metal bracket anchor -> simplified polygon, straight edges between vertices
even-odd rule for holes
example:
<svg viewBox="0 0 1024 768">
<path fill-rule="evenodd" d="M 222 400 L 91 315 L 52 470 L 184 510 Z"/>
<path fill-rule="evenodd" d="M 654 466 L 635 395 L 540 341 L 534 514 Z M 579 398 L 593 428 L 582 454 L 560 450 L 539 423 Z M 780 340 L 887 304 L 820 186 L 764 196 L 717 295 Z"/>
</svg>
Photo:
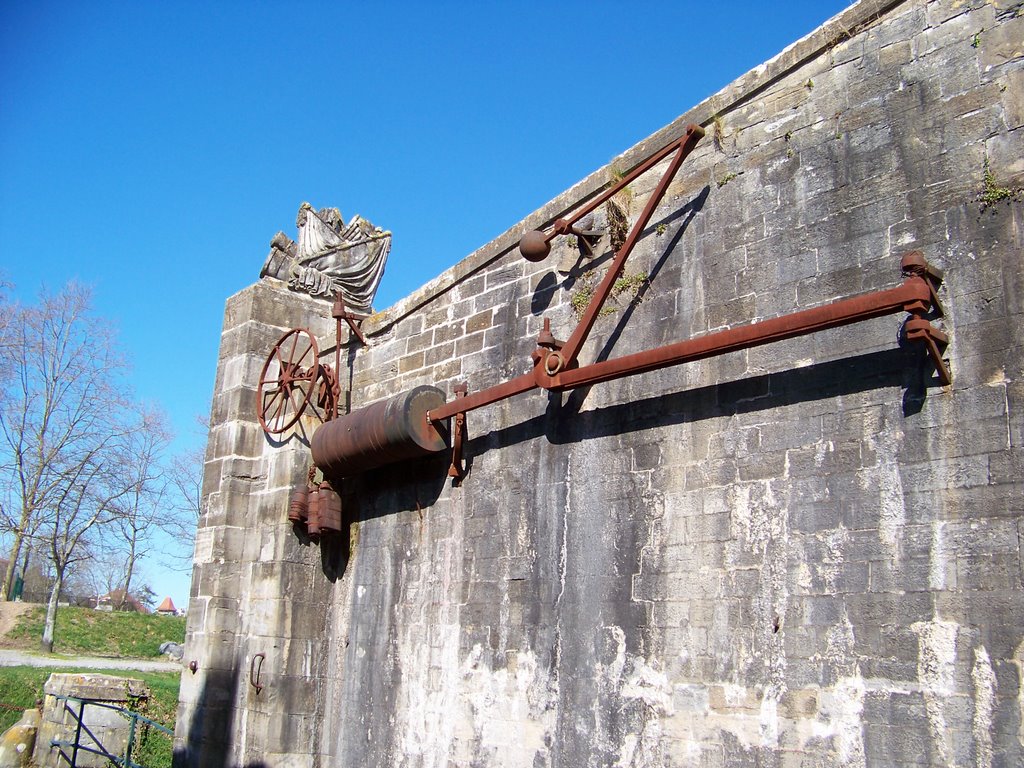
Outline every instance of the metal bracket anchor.
<svg viewBox="0 0 1024 768">
<path fill-rule="evenodd" d="M 923 280 L 928 287 L 929 301 L 914 301 L 905 308 L 912 316 L 907 320 L 904 327 L 906 340 L 924 344 L 926 351 L 936 370 L 940 383 L 944 386 L 951 385 L 951 374 L 941 354 L 949 344 L 948 336 L 933 326 L 927 317 L 930 312 L 935 317 L 944 317 L 944 310 L 937 294 L 944 276 L 941 270 L 929 264 L 921 251 L 912 251 L 905 254 L 901 260 L 901 271 L 905 277 L 917 277 Z"/>
<path fill-rule="evenodd" d="M 453 478 L 453 486 L 459 486 L 467 473 L 463 457 L 463 447 L 467 437 L 466 412 L 462 411 L 455 414 L 455 421 L 452 433 L 453 450 L 452 455 L 452 461 L 448 471 L 448 476 Z M 457 400 L 465 397 L 468 391 L 468 383 L 464 382 L 455 386 L 454 393 Z"/>
<path fill-rule="evenodd" d="M 348 311 L 345 306 L 342 294 L 339 290 L 336 294 L 334 304 L 332 308 L 332 316 L 336 319 L 337 327 L 337 337 L 339 345 L 340 343 L 340 324 L 343 319 L 348 325 L 352 334 L 360 341 L 363 346 L 369 346 L 367 341 L 360 328 L 361 324 L 365 317 Z"/>
<path fill-rule="evenodd" d="M 255 689 L 257 696 L 262 691 L 264 687 L 260 682 L 260 678 L 263 662 L 265 659 L 265 654 L 261 652 L 254 655 L 251 661 L 250 668 L 250 685 Z M 257 666 L 257 660 L 259 660 L 259 665 Z"/>
</svg>

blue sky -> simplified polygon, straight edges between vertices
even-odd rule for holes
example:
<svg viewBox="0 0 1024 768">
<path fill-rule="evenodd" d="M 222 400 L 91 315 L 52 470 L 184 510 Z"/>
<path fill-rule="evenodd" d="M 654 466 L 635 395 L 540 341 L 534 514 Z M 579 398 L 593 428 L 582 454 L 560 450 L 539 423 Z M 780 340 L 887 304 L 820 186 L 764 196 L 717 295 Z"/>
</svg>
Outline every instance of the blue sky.
<svg viewBox="0 0 1024 768">
<path fill-rule="evenodd" d="M 393 233 L 392 254 L 375 303 L 382 310 L 439 274 L 577 181 L 848 6 L 845 1 L 735 2 L 463 2 L 289 3 L 279 2 L 55 3 L 6 0 L 0 7 L 0 270 L 23 299 L 76 278 L 94 286 L 97 312 L 113 320 L 134 363 L 136 394 L 168 411 L 182 450 L 200 440 L 194 423 L 210 406 L 224 300 L 256 280 L 275 231 L 295 236 L 294 219 L 300 202 L 339 207 L 346 219 L 357 213 Z M 153 589 L 186 604 L 188 577 L 152 574 Z"/>
</svg>

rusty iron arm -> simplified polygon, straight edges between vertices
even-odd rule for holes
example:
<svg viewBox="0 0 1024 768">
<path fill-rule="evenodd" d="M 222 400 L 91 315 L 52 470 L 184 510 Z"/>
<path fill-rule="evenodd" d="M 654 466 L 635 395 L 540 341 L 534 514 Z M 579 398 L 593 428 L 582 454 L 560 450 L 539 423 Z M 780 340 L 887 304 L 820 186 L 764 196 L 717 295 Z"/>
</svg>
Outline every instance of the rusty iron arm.
<svg viewBox="0 0 1024 768">
<path fill-rule="evenodd" d="M 901 286 L 839 301 L 826 305 L 762 321 L 739 326 L 718 332 L 618 358 L 564 371 L 552 376 L 540 365 L 534 371 L 539 386 L 556 392 L 595 384 L 723 354 L 863 321 L 908 309 L 916 303 L 929 300 L 929 288 L 924 279 L 910 275 Z"/>
<path fill-rule="evenodd" d="M 567 234 L 581 234 L 573 228 L 577 222 L 606 202 L 631 182 L 651 169 L 674 152 L 682 149 L 682 160 L 688 155 L 705 133 L 702 127 L 690 123 L 682 137 L 666 145 L 624 175 L 606 190 L 583 207 L 577 210 L 568 218 L 559 218 L 552 223 L 552 231 L 546 234 L 538 231 L 528 233 L 524 238 L 529 243 L 525 248 L 521 247 L 524 256 L 529 260 L 541 260 L 548 252 L 547 246 L 554 237 Z"/>
<path fill-rule="evenodd" d="M 561 350 L 554 353 L 561 356 L 562 368 L 571 366 L 575 361 L 615 283 L 621 275 L 626 260 L 632 251 L 684 160 L 692 151 L 704 133 L 703 128 L 690 124 L 683 138 L 668 147 L 676 149 L 675 155 L 648 201 L 642 213 L 632 228 L 588 305 L 579 323 Z M 646 170 L 657 163 L 650 161 L 637 168 Z M 629 178 L 635 178 L 639 173 L 634 172 Z M 624 179 L 617 187 L 624 185 Z"/>
<path fill-rule="evenodd" d="M 454 399 L 435 409 L 431 409 L 427 414 L 428 423 L 442 421 L 458 413 L 465 413 L 538 388 L 533 372 L 519 376 L 503 383 L 478 392 Z"/>
<path fill-rule="evenodd" d="M 536 388 L 562 391 L 609 381 L 722 354 L 868 320 L 903 311 L 911 312 L 906 328 L 908 340 L 924 342 L 943 386 L 952 382 L 939 348 L 947 343 L 946 336 L 933 327 L 923 315 L 933 306 L 941 313 L 935 294 L 935 279 L 914 269 L 920 254 L 914 252 L 903 259 L 903 269 L 907 275 L 902 285 L 895 288 L 877 291 L 771 319 L 755 322 L 614 359 L 550 374 L 545 366 L 545 359 L 556 351 L 544 350 L 535 356 L 534 370 L 509 381 L 451 401 L 427 413 L 428 422 L 438 421 L 489 405 Z"/>
<path fill-rule="evenodd" d="M 924 317 L 930 309 L 943 316 L 936 290 L 942 279 L 942 272 L 929 265 L 920 252 L 907 253 L 900 263 L 905 282 L 897 288 L 882 290 L 767 320 L 751 323 L 623 357 L 578 368 L 576 359 L 628 258 L 681 165 L 705 133 L 700 126 L 689 125 L 684 136 L 661 149 L 569 219 L 557 219 L 551 233 L 528 232 L 520 242 L 520 252 L 531 262 L 545 258 L 550 250 L 549 242 L 554 236 L 574 231 L 573 224 L 604 202 L 632 180 L 645 173 L 674 152 L 674 156 L 600 284 L 569 339 L 565 343 L 553 338 L 547 318 L 533 354 L 534 371 L 470 395 L 463 395 L 425 414 L 428 425 L 539 388 L 561 391 L 599 383 L 866 320 L 901 311 L 912 313 L 905 326 L 907 339 L 923 343 L 943 385 L 950 385 L 951 378 L 940 353 L 949 340 Z"/>
</svg>

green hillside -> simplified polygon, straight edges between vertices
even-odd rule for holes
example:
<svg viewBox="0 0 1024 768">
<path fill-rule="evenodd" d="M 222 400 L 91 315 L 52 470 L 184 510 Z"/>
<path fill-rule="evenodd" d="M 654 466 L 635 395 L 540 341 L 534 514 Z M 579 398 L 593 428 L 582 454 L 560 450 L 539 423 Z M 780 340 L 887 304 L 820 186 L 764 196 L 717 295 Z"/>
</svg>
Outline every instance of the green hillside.
<svg viewBox="0 0 1024 768">
<path fill-rule="evenodd" d="M 160 657 L 159 646 L 163 641 L 184 642 L 186 618 L 139 613 L 98 611 L 90 608 L 62 607 L 58 611 L 55 632 L 54 652 L 65 654 L 141 658 Z M 37 606 L 20 617 L 14 627 L 3 640 L 4 647 L 36 651 L 43 631 L 45 612 L 44 606 Z"/>
</svg>

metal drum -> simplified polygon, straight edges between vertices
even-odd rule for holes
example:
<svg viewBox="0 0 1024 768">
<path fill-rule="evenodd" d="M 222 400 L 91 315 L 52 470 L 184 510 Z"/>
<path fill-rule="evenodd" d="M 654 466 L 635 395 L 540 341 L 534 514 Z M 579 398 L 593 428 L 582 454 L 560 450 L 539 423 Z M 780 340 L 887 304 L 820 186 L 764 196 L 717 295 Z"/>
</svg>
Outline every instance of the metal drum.
<svg viewBox="0 0 1024 768">
<path fill-rule="evenodd" d="M 304 484 L 295 489 L 292 495 L 287 516 L 289 521 L 298 524 L 305 524 L 308 517 L 308 504 L 309 488 Z"/>
<path fill-rule="evenodd" d="M 322 425 L 313 435 L 311 447 L 314 462 L 325 474 L 335 477 L 351 476 L 381 466 L 441 451 L 448 447 L 447 423 L 427 424 L 426 413 L 444 404 L 445 398 L 442 391 L 432 386 L 420 386 L 411 390 L 337 418 Z"/>
<path fill-rule="evenodd" d="M 314 489 L 309 492 L 307 499 L 307 533 L 312 538 L 318 538 L 320 534 L 320 495 L 319 490 Z"/>
<path fill-rule="evenodd" d="M 339 533 L 342 529 L 342 503 L 339 495 L 327 481 L 319 486 L 319 525 L 321 533 Z"/>
</svg>

